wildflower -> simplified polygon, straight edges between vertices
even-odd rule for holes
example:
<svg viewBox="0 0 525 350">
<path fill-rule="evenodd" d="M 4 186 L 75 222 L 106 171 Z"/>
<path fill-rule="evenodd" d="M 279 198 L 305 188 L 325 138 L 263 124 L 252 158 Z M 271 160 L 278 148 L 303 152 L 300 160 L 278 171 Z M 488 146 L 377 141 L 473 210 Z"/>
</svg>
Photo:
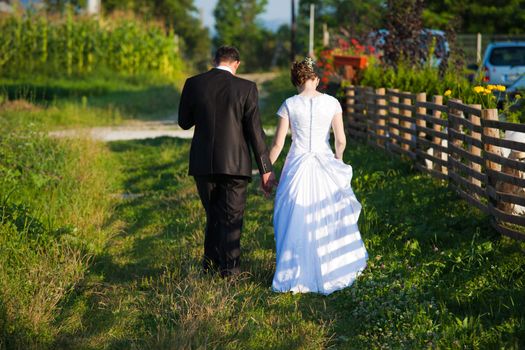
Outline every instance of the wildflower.
<svg viewBox="0 0 525 350">
<path fill-rule="evenodd" d="M 497 89 L 497 86 L 495 85 L 488 84 L 486 88 L 490 90 L 493 90 Z"/>
<path fill-rule="evenodd" d="M 514 97 L 518 100 L 519 98 L 520 100 L 522 96 L 519 94 L 518 94 Z"/>
<path fill-rule="evenodd" d="M 483 92 L 485 95 L 493 93 L 491 92 L 493 91 L 487 88 L 485 88 Z"/>
<path fill-rule="evenodd" d="M 481 86 L 475 86 L 473 89 L 475 92 L 479 94 L 480 93 L 484 92 L 485 90 L 485 88 Z"/>
<path fill-rule="evenodd" d="M 496 90 L 500 91 L 502 92 L 506 90 L 506 87 L 503 85 L 496 85 Z"/>
<path fill-rule="evenodd" d="M 449 89 L 444 92 L 444 96 L 447 97 L 451 95 L 452 93 L 453 92 Z"/>
</svg>

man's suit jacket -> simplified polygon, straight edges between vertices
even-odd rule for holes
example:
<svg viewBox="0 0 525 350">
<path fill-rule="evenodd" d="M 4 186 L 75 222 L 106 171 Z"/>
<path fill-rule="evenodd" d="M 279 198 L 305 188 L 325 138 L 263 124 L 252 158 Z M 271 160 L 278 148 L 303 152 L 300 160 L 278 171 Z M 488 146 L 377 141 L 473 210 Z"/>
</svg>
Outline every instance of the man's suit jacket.
<svg viewBox="0 0 525 350">
<path fill-rule="evenodd" d="M 255 83 L 235 76 L 227 71 L 214 68 L 209 71 L 189 78 L 185 82 L 180 101 L 178 122 L 181 128 L 186 130 L 195 126 L 190 154 L 189 175 L 200 176 L 220 174 L 251 177 L 251 158 L 250 147 L 252 148 L 260 173 L 264 174 L 272 170 L 258 109 L 258 91 Z"/>
</svg>

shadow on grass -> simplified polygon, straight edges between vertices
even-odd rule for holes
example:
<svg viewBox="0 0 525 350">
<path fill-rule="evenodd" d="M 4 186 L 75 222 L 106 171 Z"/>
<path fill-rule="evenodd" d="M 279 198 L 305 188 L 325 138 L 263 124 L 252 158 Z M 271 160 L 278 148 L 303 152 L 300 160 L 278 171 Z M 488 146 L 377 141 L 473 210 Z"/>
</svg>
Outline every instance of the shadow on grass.
<svg viewBox="0 0 525 350">
<path fill-rule="evenodd" d="M 65 323 L 74 310 L 80 310 L 80 326 L 62 334 L 58 345 L 85 348 L 169 348 L 224 347 L 231 343 L 240 348 L 321 348 L 332 345 L 338 348 L 436 348 L 517 347 L 523 345 L 525 323 L 521 311 L 525 306 L 525 261 L 520 244 L 503 239 L 490 228 L 487 217 L 472 209 L 445 185 L 415 171 L 410 164 L 362 145 L 350 143 L 344 159 L 354 168 L 353 187 L 363 206 L 359 226 L 370 255 L 369 265 L 360 279 L 351 287 L 325 297 L 313 294 L 297 295 L 272 293 L 270 289 L 275 263 L 272 217 L 273 203 L 260 195 L 257 176 L 250 185 L 242 242 L 244 276 L 232 284 L 217 277 L 201 275 L 199 270 L 203 238 L 204 216 L 192 178 L 187 176 L 189 140 L 159 138 L 150 140 L 117 142 L 109 144 L 110 149 L 122 162 L 120 174 L 123 192 L 144 195 L 138 198 L 123 200 L 117 206 L 113 220 L 123 222 L 123 229 L 94 260 L 92 268 L 83 285 L 68 302 L 61 322 Z M 282 168 L 284 156 L 276 166 Z"/>
<path fill-rule="evenodd" d="M 358 340 L 354 345 L 358 347 L 394 347 L 419 348 L 428 346 L 449 347 L 514 347 L 523 345 L 525 319 L 518 310 L 525 308 L 524 287 L 525 261 L 521 243 L 503 238 L 491 228 L 488 217 L 470 206 L 443 182 L 434 180 L 413 169 L 411 164 L 361 145 L 352 143 L 347 156 L 355 171 L 353 184 L 358 198 L 364 207 L 360 225 L 370 256 L 369 268 L 356 286 L 335 295 L 337 306 L 352 312 L 340 313 L 335 327 L 336 333 L 345 333 L 340 345 L 346 344 L 344 339 Z M 507 326 L 513 330 L 504 330 Z"/>
</svg>

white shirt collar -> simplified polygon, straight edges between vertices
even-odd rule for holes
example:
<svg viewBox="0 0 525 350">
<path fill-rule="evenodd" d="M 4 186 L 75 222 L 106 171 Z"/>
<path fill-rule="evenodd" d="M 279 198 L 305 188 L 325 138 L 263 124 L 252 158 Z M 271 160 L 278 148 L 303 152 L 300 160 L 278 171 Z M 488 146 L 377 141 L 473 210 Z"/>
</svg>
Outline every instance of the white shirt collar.
<svg viewBox="0 0 525 350">
<path fill-rule="evenodd" d="M 227 71 L 233 74 L 233 72 L 231 68 L 227 66 L 221 65 L 222 66 L 218 66 L 215 68 Z"/>
</svg>

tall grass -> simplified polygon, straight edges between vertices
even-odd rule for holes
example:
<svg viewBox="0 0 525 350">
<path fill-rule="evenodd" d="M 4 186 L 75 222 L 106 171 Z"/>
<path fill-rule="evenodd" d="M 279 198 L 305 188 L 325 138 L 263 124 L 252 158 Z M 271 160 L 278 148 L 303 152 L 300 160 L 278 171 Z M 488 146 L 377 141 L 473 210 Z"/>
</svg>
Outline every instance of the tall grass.
<svg viewBox="0 0 525 350">
<path fill-rule="evenodd" d="M 17 349 L 36 349 L 48 346 L 53 340 L 59 330 L 54 324 L 63 303 L 73 289 L 82 279 L 89 265 L 90 256 L 101 251 L 110 231 L 104 224 L 111 213 L 112 202 L 108 194 L 112 188 L 113 179 L 108 175 L 113 165 L 102 145 L 85 140 L 58 141 L 50 139 L 37 132 L 37 126 L 12 126 L 0 111 L 0 125 L 3 131 L 0 140 L 0 348 Z"/>
<path fill-rule="evenodd" d="M 22 15 L 18 14 L 0 18 L 0 75 L 18 76 L 33 73 L 42 73 L 58 76 L 63 75 L 67 76 L 89 74 L 102 69 L 107 69 L 113 72 L 131 75 L 147 72 L 152 72 L 167 76 L 174 76 L 182 69 L 182 63 L 178 50 L 178 45 L 173 32 L 166 33 L 162 27 L 154 23 L 145 23 L 133 18 L 123 16 L 104 19 L 96 19 L 92 17 L 74 16 L 70 7 L 63 17 L 47 17 L 43 13 L 33 14 L 29 12 Z"/>
</svg>

